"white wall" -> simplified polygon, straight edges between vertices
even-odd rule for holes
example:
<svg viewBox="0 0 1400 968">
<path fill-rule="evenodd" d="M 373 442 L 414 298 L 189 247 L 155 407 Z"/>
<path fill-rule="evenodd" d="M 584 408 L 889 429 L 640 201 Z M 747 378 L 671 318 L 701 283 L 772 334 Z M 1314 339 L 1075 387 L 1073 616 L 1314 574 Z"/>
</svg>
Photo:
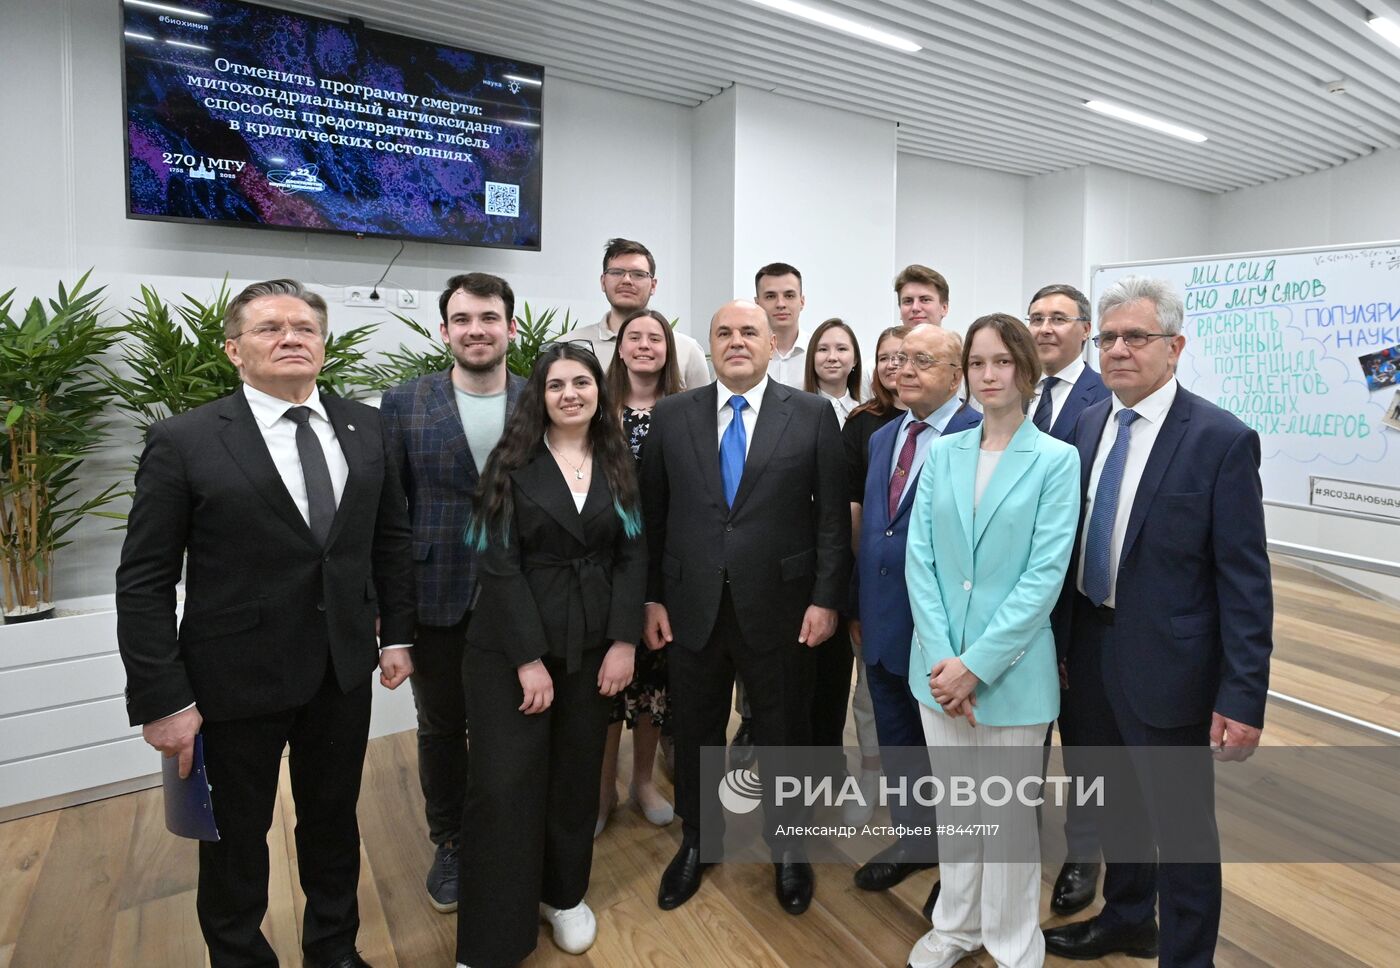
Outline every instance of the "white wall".
<svg viewBox="0 0 1400 968">
<path fill-rule="evenodd" d="M 735 134 L 737 95 L 735 88 L 731 87 L 694 109 L 692 120 L 691 228 L 692 232 L 690 331 L 708 351 L 707 331 L 708 321 L 717 307 L 736 297 L 733 286 L 735 211 Z"/>
<path fill-rule="evenodd" d="M 1211 209 L 1216 195 L 1093 164 L 1085 170 L 1084 258 L 1087 267 L 1113 262 L 1157 260 L 1196 255 L 1207 251 L 1210 241 Z"/>
<path fill-rule="evenodd" d="M 1026 297 L 1047 284 L 1068 283 L 1088 292 L 1088 268 L 1085 259 L 1085 213 L 1086 169 L 1081 167 L 1028 179 L 1026 190 L 1026 208 L 1024 221 L 1023 280 L 1022 290 Z"/>
<path fill-rule="evenodd" d="M 839 316 L 851 325 L 863 345 L 871 345 L 879 330 L 889 325 L 891 298 L 888 287 L 895 259 L 895 194 L 896 129 L 895 124 L 741 86 L 736 87 L 733 294 L 753 298 L 753 273 L 764 264 L 783 260 L 803 272 L 806 305 L 800 325 L 807 335 L 825 318 Z"/>
<path fill-rule="evenodd" d="M 898 155 L 895 263 L 897 269 L 916 262 L 938 270 L 950 281 L 950 313 L 944 325 L 963 333 L 976 317 L 997 311 L 1021 315 L 1027 293 L 1023 291 L 1023 243 L 1028 201 L 1028 178 L 905 154 Z M 899 323 L 892 273 L 885 287 L 882 326 Z"/>
<path fill-rule="evenodd" d="M 289 275 L 326 288 L 334 329 L 388 319 L 381 309 L 349 309 L 335 303 L 339 286 L 374 283 L 399 245 L 394 241 L 129 220 L 125 219 L 119 6 L 114 0 L 0 4 L 0 112 L 13 136 L 0 156 L 0 292 L 17 286 L 22 300 L 51 293 L 60 279 L 71 281 L 91 266 L 97 283 L 108 285 L 108 307 L 123 309 L 144 281 L 173 301 L 183 292 L 206 297 L 226 273 L 235 286 L 258 279 Z M 494 271 L 511 281 L 519 302 L 569 309 L 590 323 L 606 309 L 598 284 L 604 241 L 615 234 L 641 239 L 657 256 L 659 283 L 654 305 L 671 316 L 686 314 L 690 301 L 690 110 L 562 80 L 549 80 L 544 91 L 545 135 L 543 249 L 538 253 L 408 242 L 388 282 L 421 292 L 420 321 L 436 324 L 436 296 L 446 276 L 466 270 Z M 109 592 L 121 535 L 95 518 L 76 530 L 77 545 L 58 556 L 55 593 L 61 599 Z M 134 455 L 135 440 L 128 440 L 89 467 L 93 474 L 116 480 Z M 394 346 L 401 338 L 393 324 L 383 326 L 375 345 Z"/>
<path fill-rule="evenodd" d="M 1211 212 L 1210 253 L 1220 253 L 1400 239 L 1400 148 L 1380 151 L 1329 170 L 1249 188 L 1238 189 L 1215 197 Z"/>
</svg>

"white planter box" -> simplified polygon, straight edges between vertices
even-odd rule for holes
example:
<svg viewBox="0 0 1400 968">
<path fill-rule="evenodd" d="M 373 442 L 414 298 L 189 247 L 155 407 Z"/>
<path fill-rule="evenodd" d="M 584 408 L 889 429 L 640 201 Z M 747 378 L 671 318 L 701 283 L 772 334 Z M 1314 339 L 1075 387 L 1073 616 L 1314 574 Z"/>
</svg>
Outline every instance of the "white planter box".
<svg viewBox="0 0 1400 968">
<path fill-rule="evenodd" d="M 113 595 L 58 603 L 59 615 L 53 619 L 0 627 L 0 821 L 158 784 L 161 757 L 141 740 L 140 728 L 128 727 L 123 696 L 125 674 L 117 651 Z M 416 722 L 411 692 L 406 683 L 393 693 L 378 685 L 376 676 L 371 723 L 371 737 L 413 728 Z"/>
</svg>

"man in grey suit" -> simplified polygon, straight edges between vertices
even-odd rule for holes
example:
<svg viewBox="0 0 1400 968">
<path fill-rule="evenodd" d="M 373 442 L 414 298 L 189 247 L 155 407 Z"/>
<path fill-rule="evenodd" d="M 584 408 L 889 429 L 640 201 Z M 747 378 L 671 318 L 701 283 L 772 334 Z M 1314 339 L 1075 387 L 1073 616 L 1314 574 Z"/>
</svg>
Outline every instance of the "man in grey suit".
<svg viewBox="0 0 1400 968">
<path fill-rule="evenodd" d="M 809 743 L 813 648 L 831 636 L 847 592 L 850 558 L 844 458 L 834 411 L 821 398 L 785 387 L 766 375 L 775 340 L 765 312 L 753 302 L 737 301 L 724 305 L 711 320 L 710 341 L 717 382 L 658 402 L 644 452 L 642 490 L 649 545 L 649 579 L 644 634 L 653 649 L 670 642 L 669 671 L 677 756 L 677 812 L 683 819 L 683 844 L 663 876 L 657 901 L 664 910 L 681 905 L 698 890 L 704 865 L 700 860 L 700 748 L 723 747 L 735 672 L 750 686 L 755 736 L 760 746 L 803 746 Z M 810 903 L 814 881 L 799 840 L 770 836 L 779 901 L 787 912 L 800 915 Z"/>
<path fill-rule="evenodd" d="M 439 299 L 440 333 L 454 360 L 452 367 L 393 388 L 382 397 L 381 414 L 388 449 L 399 470 L 412 519 L 418 619 L 411 684 L 417 712 L 418 768 L 430 838 L 436 853 L 426 879 L 430 903 L 442 913 L 455 911 L 458 903 L 458 839 L 463 816 L 467 769 L 466 720 L 462 666 L 465 635 L 477 586 L 475 555 L 463 539 L 480 475 L 512 412 L 525 381 L 507 372 L 506 355 L 516 332 L 513 291 L 506 280 L 484 272 L 452 276 Z"/>
</svg>

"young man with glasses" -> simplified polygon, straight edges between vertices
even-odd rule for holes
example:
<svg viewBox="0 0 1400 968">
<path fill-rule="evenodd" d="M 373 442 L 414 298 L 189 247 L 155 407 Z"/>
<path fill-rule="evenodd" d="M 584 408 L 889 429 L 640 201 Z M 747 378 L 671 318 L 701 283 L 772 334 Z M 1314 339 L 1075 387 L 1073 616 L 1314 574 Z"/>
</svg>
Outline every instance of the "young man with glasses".
<svg viewBox="0 0 1400 968">
<path fill-rule="evenodd" d="M 598 323 L 576 328 L 563 336 L 564 340 L 588 340 L 606 374 L 616 349 L 617 332 L 628 315 L 636 310 L 647 308 L 657 285 L 655 260 L 648 248 L 639 242 L 622 238 L 612 238 L 607 241 L 600 284 L 610 309 Z M 678 364 L 683 389 L 693 389 L 710 382 L 711 378 L 704 351 L 695 339 L 677 330 L 674 334 Z"/>
<path fill-rule="evenodd" d="M 898 397 L 908 412 L 880 428 L 870 439 L 867 478 L 856 561 L 858 604 L 863 643 L 862 649 L 885 773 L 892 783 L 901 777 L 909 791 L 928 768 L 922 717 L 907 682 L 914 619 L 904 578 L 910 503 L 918 486 L 920 472 L 933 439 L 977 426 L 983 416 L 956 395 L 962 379 L 962 342 L 957 333 L 928 322 L 912 328 L 895 356 Z M 870 891 L 891 889 L 914 872 L 933 866 L 938 847 L 934 838 L 909 835 L 881 851 L 855 872 L 855 886 Z M 912 804 L 892 806 L 893 821 L 912 830 L 933 822 Z M 924 908 L 930 912 L 939 890 L 935 883 Z"/>
<path fill-rule="evenodd" d="M 1067 440 L 1081 412 L 1088 406 L 1106 397 L 1109 393 L 1098 373 L 1084 361 L 1084 348 L 1090 334 L 1091 314 L 1088 298 L 1075 287 L 1065 284 L 1052 284 L 1039 289 L 1031 299 L 1026 318 L 1036 345 L 1043 371 L 1043 375 L 1030 402 L 1029 414 L 1038 428 L 1061 440 Z"/>
</svg>

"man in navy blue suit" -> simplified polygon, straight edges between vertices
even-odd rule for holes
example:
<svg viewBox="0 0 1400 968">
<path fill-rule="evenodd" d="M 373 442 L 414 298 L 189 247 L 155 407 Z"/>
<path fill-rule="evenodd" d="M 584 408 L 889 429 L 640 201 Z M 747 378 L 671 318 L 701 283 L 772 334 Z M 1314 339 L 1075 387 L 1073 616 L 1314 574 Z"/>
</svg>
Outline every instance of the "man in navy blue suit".
<svg viewBox="0 0 1400 968">
<path fill-rule="evenodd" d="M 1219 759 L 1243 759 L 1258 746 L 1263 723 L 1272 639 L 1272 593 L 1259 472 L 1260 438 L 1237 418 L 1178 385 L 1174 372 L 1184 345 L 1182 297 L 1163 281 L 1129 276 L 1106 290 L 1098 305 L 1100 370 L 1113 396 L 1085 410 L 1071 440 L 1080 450 L 1085 508 L 1056 626 L 1058 649 L 1067 669 L 1068 691 L 1061 715 L 1080 745 L 1099 747 L 1182 747 L 1202 750 L 1200 758 L 1131 751 L 1132 776 L 1111 775 L 1099 828 L 1109 865 L 1104 884 L 1105 907 L 1098 917 L 1045 931 L 1047 952 L 1063 957 L 1092 960 L 1119 951 L 1179 968 L 1210 968 L 1218 935 L 1222 894 L 1209 748 Z M 1154 847 L 1167 862 L 1153 864 Z M 1160 943 L 1153 902 L 1161 919 Z"/>
<path fill-rule="evenodd" d="M 904 578 L 909 511 L 931 440 L 979 425 L 982 416 L 956 395 L 962 379 L 962 341 L 956 333 L 926 322 L 911 329 L 896 357 L 898 369 L 897 392 L 908 413 L 887 424 L 871 436 L 857 560 L 856 580 L 859 622 L 853 622 L 851 634 L 865 663 L 883 764 L 889 782 L 897 783 L 902 775 L 908 792 L 929 767 L 919 706 L 906 682 L 914 622 Z M 864 890 L 887 890 L 914 872 L 932 866 L 937 847 L 933 838 L 902 837 L 857 870 L 854 883 Z M 929 821 L 896 799 L 892 809 L 894 823 L 913 827 Z M 937 890 L 936 883 L 925 910 L 931 909 Z"/>
<path fill-rule="evenodd" d="M 1036 427 L 1060 440 L 1068 440 L 1083 409 L 1110 395 L 1098 373 L 1085 362 L 1084 352 L 1091 330 L 1091 308 L 1088 298 L 1076 287 L 1066 284 L 1050 284 L 1039 289 L 1031 298 L 1026 319 L 1036 345 L 1044 373 L 1028 408 Z M 1063 917 L 1086 908 L 1094 899 L 1100 872 L 1098 839 L 1090 812 L 1071 801 L 1067 806 L 1065 829 L 1068 854 L 1053 887 L 1050 910 Z M 1062 742 L 1069 746 L 1074 740 L 1060 723 Z M 1062 707 L 1069 697 L 1062 695 Z"/>
<path fill-rule="evenodd" d="M 475 555 L 463 539 L 480 475 L 513 410 L 525 382 L 506 371 L 507 350 L 516 332 L 513 291 L 506 280 L 483 272 L 452 276 L 440 297 L 440 335 L 453 356 L 453 367 L 392 388 L 381 402 L 382 425 L 406 493 L 412 524 L 418 619 L 411 684 L 417 709 L 419 773 L 430 837 L 437 850 L 426 879 L 429 901 L 441 913 L 455 911 L 458 901 L 458 841 L 463 815 L 467 773 L 466 718 L 462 669 L 464 640 L 477 587 Z"/>
</svg>

